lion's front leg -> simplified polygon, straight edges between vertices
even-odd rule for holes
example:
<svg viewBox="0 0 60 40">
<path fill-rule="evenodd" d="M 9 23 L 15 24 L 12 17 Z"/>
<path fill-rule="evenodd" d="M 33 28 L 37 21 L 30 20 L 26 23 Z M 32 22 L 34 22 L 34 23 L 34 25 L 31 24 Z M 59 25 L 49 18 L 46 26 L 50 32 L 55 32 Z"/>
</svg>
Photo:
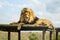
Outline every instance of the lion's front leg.
<svg viewBox="0 0 60 40">
<path fill-rule="evenodd" d="M 19 31 L 24 23 L 19 23 L 18 26 L 17 30 L 18 29 Z"/>
</svg>

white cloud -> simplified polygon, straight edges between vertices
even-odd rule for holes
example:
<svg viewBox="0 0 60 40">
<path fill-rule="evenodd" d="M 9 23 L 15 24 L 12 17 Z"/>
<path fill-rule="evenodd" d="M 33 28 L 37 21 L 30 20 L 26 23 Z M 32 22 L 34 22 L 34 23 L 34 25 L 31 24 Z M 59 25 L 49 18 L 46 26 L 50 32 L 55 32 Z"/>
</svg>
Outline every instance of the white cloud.
<svg viewBox="0 0 60 40">
<path fill-rule="evenodd" d="M 41 2 L 38 0 L 29 0 L 34 4 L 39 4 Z"/>
<path fill-rule="evenodd" d="M 60 0 L 50 0 L 50 2 L 46 1 L 47 5 L 47 11 L 51 13 L 60 13 L 59 9 L 60 11 L 59 7 L 60 9 Z"/>
<path fill-rule="evenodd" d="M 2 8 L 3 7 L 3 3 L 1 1 L 0 3 L 0 8 Z"/>
<path fill-rule="evenodd" d="M 4 19 L 1 19 L 3 23 L 3 21 L 7 21 L 5 23 L 14 22 L 14 21 L 18 21 L 19 20 L 19 17 L 20 15 L 19 15 L 21 11 L 22 8 L 27 7 L 27 8 L 31 8 L 34 12 L 36 14 L 36 16 L 38 16 L 39 18 L 46 18 L 46 19 L 50 19 L 54 24 L 55 25 L 58 26 L 58 24 L 60 24 L 60 11 L 59 10 L 60 10 L 60 6 L 59 6 L 60 3 L 59 3 L 55 5 L 54 3 L 57 1 L 58 2 L 58 0 L 45 0 L 44 2 L 43 0 L 29 0 L 27 5 L 27 3 L 22 3 L 22 4 L 18 3 L 17 4 L 15 3 L 15 4 L 8 1 L 3 1 L 3 2 L 0 2 L 0 8 L 7 6 L 6 7 L 10 7 L 10 9 L 9 10 L 7 10 L 7 12 L 5 12 L 5 18 L 6 18 L 5 20 Z M 53 13 L 51 11 L 54 11 L 55 13 Z M 6 20 L 6 19 L 9 19 L 9 21 Z M 53 10 L 53 8 L 57 10 Z M 56 13 L 55 11 L 57 11 Z M 49 5 L 51 5 L 49 6 Z M 20 1 L 21 2 L 21 1 Z M 47 10 L 48 9 L 48 10 Z M 58 12 L 58 13 L 57 12 Z M 60 26 L 60 25 L 59 25 Z"/>
<path fill-rule="evenodd" d="M 60 21 L 53 21 L 54 23 L 53 22 L 54 27 L 60 27 Z"/>
<path fill-rule="evenodd" d="M 2 8 L 2 5 L 0 5 L 0 8 Z"/>
</svg>

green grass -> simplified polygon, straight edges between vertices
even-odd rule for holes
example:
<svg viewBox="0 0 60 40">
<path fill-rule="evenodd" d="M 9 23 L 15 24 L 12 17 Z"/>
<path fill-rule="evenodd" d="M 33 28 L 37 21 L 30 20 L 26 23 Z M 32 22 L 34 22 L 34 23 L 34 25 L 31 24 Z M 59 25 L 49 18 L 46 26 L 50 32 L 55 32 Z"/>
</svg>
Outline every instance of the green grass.
<svg viewBox="0 0 60 40">
<path fill-rule="evenodd" d="M 29 38 L 28 36 L 29 40 L 39 40 L 36 34 L 34 33 L 30 33 Z"/>
<path fill-rule="evenodd" d="M 23 32 L 25 33 L 21 33 L 21 40 L 29 40 L 27 39 L 32 40 L 42 40 L 41 35 L 42 37 L 42 33 L 38 33 L 34 32 L 35 33 L 28 32 L 30 33 Z M 8 32 L 1 32 L 0 30 L 0 40 L 8 40 Z M 16 32 L 12 32 L 11 35 L 11 40 L 18 40 L 18 33 Z M 59 32 L 58 40 L 60 40 L 60 34 Z M 48 38 L 49 33 L 45 34 L 48 35 L 46 37 Z M 48 40 L 47 38 L 46 40 Z"/>
<path fill-rule="evenodd" d="M 60 35 L 58 35 L 58 40 L 60 40 Z"/>
</svg>

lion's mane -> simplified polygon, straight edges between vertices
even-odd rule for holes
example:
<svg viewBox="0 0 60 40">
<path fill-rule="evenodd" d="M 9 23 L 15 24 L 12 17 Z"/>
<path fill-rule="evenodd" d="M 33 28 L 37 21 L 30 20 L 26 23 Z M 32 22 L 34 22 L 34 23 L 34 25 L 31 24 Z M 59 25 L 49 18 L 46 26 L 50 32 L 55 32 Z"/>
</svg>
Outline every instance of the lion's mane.
<svg viewBox="0 0 60 40">
<path fill-rule="evenodd" d="M 30 23 L 34 22 L 34 20 L 39 19 L 34 15 L 34 11 L 33 13 L 32 9 L 24 8 L 21 12 L 20 18 L 19 22 L 22 23 L 27 23 L 25 22 Z M 25 12 L 28 12 L 29 12 L 29 18 L 26 18 Z M 25 21 L 25 18 L 30 20 L 26 21 Z M 27 14 L 28 14 L 28 13 L 27 13 Z"/>
</svg>

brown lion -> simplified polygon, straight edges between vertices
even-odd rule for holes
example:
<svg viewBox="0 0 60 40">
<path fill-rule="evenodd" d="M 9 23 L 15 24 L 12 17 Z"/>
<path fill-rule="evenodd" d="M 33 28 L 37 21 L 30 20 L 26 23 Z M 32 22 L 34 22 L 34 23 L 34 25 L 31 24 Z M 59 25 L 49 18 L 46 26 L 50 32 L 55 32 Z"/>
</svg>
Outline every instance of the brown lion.
<svg viewBox="0 0 60 40">
<path fill-rule="evenodd" d="M 20 18 L 18 22 L 14 22 L 9 24 L 19 24 L 19 25 L 18 25 L 18 29 L 20 29 L 20 28 L 21 24 L 20 23 L 28 24 L 29 24 L 42 25 L 47 26 L 53 30 L 54 32 L 55 30 L 55 29 L 51 21 L 46 19 L 40 19 L 34 15 L 34 11 L 33 13 L 32 9 L 27 8 L 23 8 L 23 10 L 21 12 Z"/>
<path fill-rule="evenodd" d="M 22 12 L 21 10 L 20 20 L 18 22 L 14 22 L 10 24 L 19 24 L 20 23 L 29 24 L 42 25 L 48 26 L 53 29 L 54 29 L 52 22 L 46 19 L 40 19 L 34 15 L 34 11 L 33 13 L 32 9 L 27 8 L 23 8 Z"/>
</svg>

